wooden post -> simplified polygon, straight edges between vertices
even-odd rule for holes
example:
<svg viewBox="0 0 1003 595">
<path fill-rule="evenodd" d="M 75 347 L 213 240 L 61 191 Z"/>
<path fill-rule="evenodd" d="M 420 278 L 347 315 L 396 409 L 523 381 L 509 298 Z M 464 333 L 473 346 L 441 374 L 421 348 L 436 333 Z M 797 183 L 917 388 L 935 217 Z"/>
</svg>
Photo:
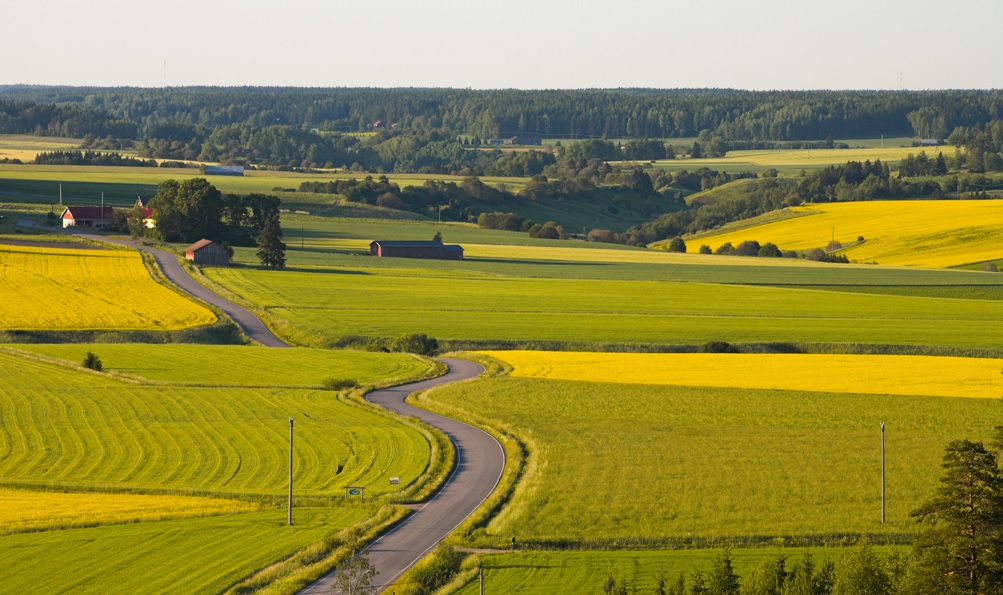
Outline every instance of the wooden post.
<svg viewBox="0 0 1003 595">
<path fill-rule="evenodd" d="M 479 591 L 480 595 L 484 595 L 484 577 L 483 568 L 481 565 L 479 568 Z"/>
<path fill-rule="evenodd" d="M 882 502 L 881 507 L 881 523 L 884 524 L 886 517 L 886 476 L 885 469 L 886 465 L 885 448 L 885 422 L 880 422 L 881 434 L 881 498 Z"/>
<path fill-rule="evenodd" d="M 293 418 L 289 418 L 289 479 L 288 502 L 288 525 L 293 525 L 293 432 L 294 422 Z"/>
</svg>

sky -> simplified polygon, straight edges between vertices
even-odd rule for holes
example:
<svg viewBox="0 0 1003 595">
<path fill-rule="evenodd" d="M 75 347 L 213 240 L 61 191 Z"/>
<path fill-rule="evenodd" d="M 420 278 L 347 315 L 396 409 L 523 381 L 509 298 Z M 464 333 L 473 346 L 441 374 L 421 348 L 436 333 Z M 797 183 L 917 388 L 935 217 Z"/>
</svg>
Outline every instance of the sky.
<svg viewBox="0 0 1003 595">
<path fill-rule="evenodd" d="M 325 0 L 276 0 L 143 2 L 114 0 L 67 1 L 0 0 L 0 27 L 6 56 L 0 67 L 0 84 L 44 84 L 157 87 L 166 85 L 360 87 L 557 88 L 624 87 L 778 89 L 926 89 L 1003 87 L 998 28 L 1003 19 L 1003 3 L 996 0 L 885 0 L 825 2 L 778 0 L 713 1 L 595 0 Z"/>
</svg>

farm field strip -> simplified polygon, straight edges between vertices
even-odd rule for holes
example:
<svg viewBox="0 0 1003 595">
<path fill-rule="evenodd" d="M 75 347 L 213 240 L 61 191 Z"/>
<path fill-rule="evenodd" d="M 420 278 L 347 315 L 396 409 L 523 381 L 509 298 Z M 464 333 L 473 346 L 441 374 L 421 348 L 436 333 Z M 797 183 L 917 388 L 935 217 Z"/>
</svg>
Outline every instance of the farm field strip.
<svg viewBox="0 0 1003 595">
<path fill-rule="evenodd" d="M 944 444 L 956 438 L 986 439 L 1000 420 L 997 400 L 823 393 L 817 392 L 623 384 L 499 377 L 479 381 L 477 392 L 444 386 L 421 397 L 423 405 L 439 412 L 488 420 L 520 436 L 530 448 L 525 474 L 511 500 L 488 525 L 484 545 L 503 543 L 513 534 L 522 542 L 558 546 L 573 544 L 590 547 L 660 547 L 715 543 L 769 542 L 780 536 L 792 542 L 825 543 L 837 536 L 868 534 L 908 538 L 916 523 L 908 514 L 936 492 Z M 881 524 L 879 421 L 887 423 L 888 523 Z"/>
<path fill-rule="evenodd" d="M 1003 360 L 950 357 L 887 355 L 801 354 L 633 354 L 587 352 L 487 351 L 481 353 L 513 366 L 512 377 L 613 383 L 805 391 L 838 393 L 998 399 L 1003 397 L 1003 383 L 1000 376 Z"/>
<path fill-rule="evenodd" d="M 328 379 L 353 380 L 362 385 L 374 383 L 410 379 L 427 370 L 427 364 L 408 354 L 326 350 L 299 348 L 276 350 L 257 346 L 150 344 L 19 344 L 6 347 L 18 351 L 34 353 L 75 363 L 80 362 L 88 351 L 95 352 L 101 359 L 105 370 L 170 384 L 233 385 L 307 387 L 315 388 Z"/>
<path fill-rule="evenodd" d="M 713 339 L 737 342 L 786 341 L 811 342 L 845 342 L 997 348 L 1000 322 L 1003 318 L 1003 304 L 998 302 L 813 291 L 780 288 L 649 281 L 603 281 L 569 279 L 557 284 L 550 279 L 489 277 L 481 273 L 423 276 L 420 268 L 399 276 L 381 269 L 350 269 L 321 272 L 273 272 L 232 268 L 207 270 L 209 278 L 293 324 L 330 335 L 394 336 L 403 332 L 423 332 L 441 339 L 488 340 L 528 340 L 702 343 Z"/>
<path fill-rule="evenodd" d="M 340 506 L 328 508 L 296 508 L 294 526 L 286 526 L 284 509 L 204 518 L 126 524 L 0 536 L 0 567 L 18 569 L 5 577 L 4 590 L 14 593 L 41 592 L 107 593 L 111 592 L 132 593 L 176 592 L 181 584 L 187 593 L 218 593 L 257 570 L 369 517 L 373 510 L 359 506 Z"/>
<path fill-rule="evenodd" d="M 258 510 L 260 506 L 250 502 L 197 496 L 121 494 L 86 492 L 73 493 L 14 489 L 0 487 L 0 534 L 51 529 L 63 529 L 76 526 L 165 520 L 175 518 L 198 517 L 251 512 Z"/>
<path fill-rule="evenodd" d="M 337 495 L 345 485 L 369 485 L 374 494 L 389 492 L 388 477 L 399 476 L 403 487 L 416 480 L 429 464 L 430 447 L 423 433 L 338 399 L 334 392 L 293 389 L 217 389 L 150 387 L 121 383 L 100 374 L 86 373 L 7 354 L 0 354 L 0 370 L 5 380 L 0 389 L 0 475 L 5 483 L 74 487 L 90 486 L 157 489 L 196 489 L 228 494 L 283 494 L 287 481 L 288 417 L 297 419 L 294 468 L 298 494 Z"/>
<path fill-rule="evenodd" d="M 209 324 L 216 321 L 215 315 L 207 309 L 156 283 L 145 267 L 139 254 L 133 251 L 42 248 L 0 244 L 0 303 L 5 304 L 0 314 L 0 329 L 43 330 L 174 330 Z"/>
<path fill-rule="evenodd" d="M 999 240 L 1003 231 L 1003 200 L 927 200 L 923 201 L 876 201 L 810 205 L 793 208 L 803 212 L 817 213 L 810 217 L 800 217 L 689 241 L 688 250 L 695 253 L 702 243 L 715 249 L 727 241 L 735 245 L 747 240 L 775 243 L 783 249 L 801 250 L 826 246 L 832 237 L 844 244 L 855 243 L 858 236 L 866 240 L 843 251 L 850 258 L 859 261 L 875 261 L 884 265 L 939 267 L 948 267 L 997 259 L 1003 255 Z"/>
<path fill-rule="evenodd" d="M 910 154 L 916 155 L 921 151 L 925 151 L 928 156 L 936 157 L 937 152 L 953 153 L 953 147 L 875 147 L 871 148 L 841 149 L 744 150 L 729 151 L 725 157 L 677 160 L 663 160 L 655 161 L 654 166 L 688 164 L 691 169 L 702 167 L 716 168 L 749 165 L 761 167 L 790 167 L 794 166 L 815 167 L 836 164 L 843 164 L 850 161 L 880 160 L 887 163 L 894 163 L 906 158 Z"/>
<path fill-rule="evenodd" d="M 721 552 L 720 548 L 694 550 L 630 551 L 530 551 L 513 553 L 482 555 L 480 564 L 484 570 L 485 591 L 494 595 L 550 595 L 554 593 L 598 593 L 609 572 L 619 579 L 632 580 L 640 593 L 651 593 L 661 572 L 666 576 L 668 585 L 674 585 L 680 574 L 686 575 L 686 585 L 691 585 L 693 570 L 700 569 L 707 576 L 715 559 Z M 742 577 L 747 577 L 764 559 L 780 554 L 788 555 L 787 566 L 788 570 L 803 559 L 806 551 L 810 553 L 816 569 L 827 560 L 837 561 L 844 550 L 834 547 L 830 548 L 815 547 L 811 548 L 739 548 L 729 550 L 734 570 Z M 478 595 L 478 583 L 474 581 L 457 591 L 457 595 Z M 899 548 L 877 545 L 873 550 L 882 557 Z"/>
</svg>

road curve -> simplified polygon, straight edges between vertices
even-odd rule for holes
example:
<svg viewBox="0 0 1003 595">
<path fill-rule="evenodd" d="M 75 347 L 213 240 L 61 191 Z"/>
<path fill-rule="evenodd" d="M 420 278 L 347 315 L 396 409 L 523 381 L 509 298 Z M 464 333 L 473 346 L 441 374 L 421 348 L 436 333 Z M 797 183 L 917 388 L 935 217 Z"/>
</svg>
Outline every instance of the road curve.
<svg viewBox="0 0 1003 595">
<path fill-rule="evenodd" d="M 505 465 L 505 453 L 500 443 L 487 433 L 470 425 L 411 406 L 404 401 L 409 394 L 435 386 L 475 377 L 484 371 L 483 367 L 471 361 L 453 358 L 441 358 L 449 367 L 449 373 L 437 378 L 376 391 L 367 394 L 367 400 L 400 414 L 414 417 L 443 431 L 453 442 L 456 452 L 456 468 L 440 491 L 393 530 L 371 544 L 368 549 L 370 561 L 378 572 L 374 585 L 380 593 L 464 520 L 493 492 L 499 481 Z M 304 595 L 330 594 L 335 573 L 332 572 L 300 592 Z"/>
<path fill-rule="evenodd" d="M 75 233 L 74 235 L 96 241 L 110 243 L 134 248 L 152 255 L 165 276 L 178 287 L 197 298 L 218 308 L 230 316 L 251 339 L 265 346 L 274 347 L 290 347 L 277 337 L 263 324 L 259 318 L 246 309 L 218 295 L 192 279 L 181 265 L 175 255 L 163 250 L 143 245 L 130 240 L 112 238 L 95 234 Z"/>
</svg>

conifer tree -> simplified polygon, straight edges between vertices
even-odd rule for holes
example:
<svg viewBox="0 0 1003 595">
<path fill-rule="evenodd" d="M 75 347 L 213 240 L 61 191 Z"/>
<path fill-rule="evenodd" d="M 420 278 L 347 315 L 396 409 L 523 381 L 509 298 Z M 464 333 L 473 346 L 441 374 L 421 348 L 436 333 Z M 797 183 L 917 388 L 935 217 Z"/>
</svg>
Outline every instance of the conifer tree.
<svg viewBox="0 0 1003 595">
<path fill-rule="evenodd" d="M 268 219 L 258 238 L 258 248 L 257 255 L 262 265 L 270 269 L 281 269 L 285 267 L 285 252 L 286 246 L 281 240 L 283 234 L 281 228 L 278 213 Z"/>
</svg>

